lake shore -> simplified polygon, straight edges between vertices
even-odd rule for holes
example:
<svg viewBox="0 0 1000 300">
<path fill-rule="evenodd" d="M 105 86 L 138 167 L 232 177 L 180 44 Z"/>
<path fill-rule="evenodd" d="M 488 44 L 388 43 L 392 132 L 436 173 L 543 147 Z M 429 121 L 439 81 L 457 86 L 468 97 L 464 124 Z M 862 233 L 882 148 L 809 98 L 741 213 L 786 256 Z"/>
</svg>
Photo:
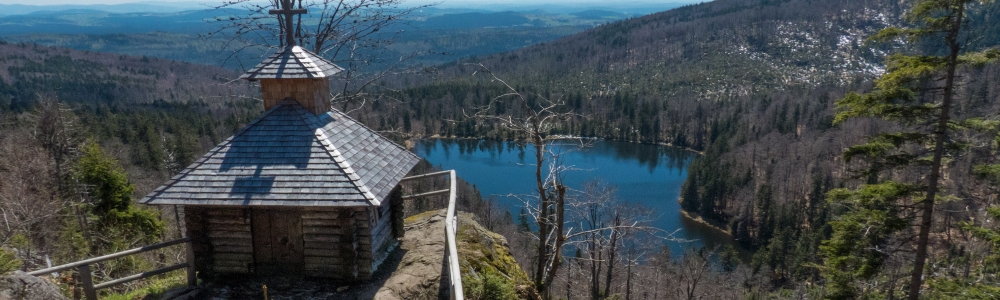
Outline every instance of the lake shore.
<svg viewBox="0 0 1000 300">
<path fill-rule="evenodd" d="M 680 210 L 683 217 L 692 221 L 699 223 L 723 233 L 732 237 L 732 232 L 728 229 L 726 225 L 716 221 L 708 220 L 704 218 L 699 214 L 694 212 L 689 212 L 683 209 Z"/>
<path fill-rule="evenodd" d="M 704 155 L 704 151 L 699 151 L 689 147 L 676 146 L 669 142 L 647 143 L 631 141 L 623 141 L 612 139 L 608 139 L 596 137 L 587 137 L 563 135 L 554 135 L 547 139 L 554 140 L 583 139 L 586 140 L 596 140 L 622 142 L 649 145 L 667 146 L 691 152 L 700 155 Z M 482 137 L 460 137 L 452 136 L 448 137 L 435 134 L 430 136 L 416 135 L 409 135 L 404 142 L 404 147 L 411 150 L 419 140 L 429 140 L 448 139 L 467 140 L 471 139 L 482 140 Z"/>
</svg>

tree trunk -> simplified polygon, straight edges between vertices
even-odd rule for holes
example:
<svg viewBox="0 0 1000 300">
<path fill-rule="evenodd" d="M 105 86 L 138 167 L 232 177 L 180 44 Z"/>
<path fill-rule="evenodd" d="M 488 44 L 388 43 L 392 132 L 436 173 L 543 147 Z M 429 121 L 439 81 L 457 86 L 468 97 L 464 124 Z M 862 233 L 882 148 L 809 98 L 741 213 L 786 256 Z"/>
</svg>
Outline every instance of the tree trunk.
<svg viewBox="0 0 1000 300">
<path fill-rule="evenodd" d="M 566 281 L 566 299 L 571 299 L 572 276 L 572 267 L 572 263 L 568 265 Z"/>
<path fill-rule="evenodd" d="M 949 112 L 952 100 L 955 75 L 960 47 L 958 40 L 959 31 L 962 25 L 965 5 L 963 2 L 959 7 L 955 17 L 952 21 L 952 27 L 946 38 L 950 49 L 950 53 L 947 64 L 947 71 L 940 116 L 934 133 L 935 139 L 935 146 L 933 159 L 931 167 L 931 172 L 927 179 L 928 185 L 926 197 L 921 204 L 921 217 L 915 259 L 910 282 L 908 300 L 918 300 L 923 281 L 922 280 L 924 267 L 927 257 L 927 251 L 929 239 L 929 232 L 932 226 L 935 199 L 938 191 L 938 183 L 942 166 L 942 160 L 944 153 L 944 143 L 950 117 Z"/>
<path fill-rule="evenodd" d="M 630 249 L 628 257 L 627 274 L 626 285 L 625 300 L 631 300 L 632 277 L 632 271 L 631 273 L 632 263 L 632 253 L 631 249 Z"/>
<path fill-rule="evenodd" d="M 611 233 L 609 246 L 606 277 L 604 291 L 605 289 L 605 294 L 610 294 L 610 290 L 611 282 L 613 278 L 613 273 L 615 262 L 616 248 L 619 236 L 617 227 L 621 225 L 621 216 L 617 211 L 615 214 L 615 218 L 613 222 L 615 228 L 612 229 Z"/>
<path fill-rule="evenodd" d="M 537 224 L 539 226 L 538 237 L 537 259 L 534 280 L 537 288 L 543 293 L 547 289 L 544 285 L 544 278 L 547 253 L 547 240 L 549 228 L 549 206 L 544 185 L 544 180 L 542 176 L 542 165 L 544 161 L 544 146 L 541 138 L 536 131 L 532 137 L 534 143 L 536 163 L 535 170 L 535 175 L 537 191 L 539 196 Z"/>
<path fill-rule="evenodd" d="M 549 286 L 555 278 L 555 275 L 562 263 L 562 248 L 567 237 L 562 233 L 564 232 L 565 216 L 564 212 L 565 208 L 565 199 L 566 187 L 557 183 L 555 187 L 557 192 L 554 214 L 555 220 L 555 240 L 551 255 L 552 256 L 551 261 L 545 274 L 545 282 L 544 286 Z"/>
</svg>

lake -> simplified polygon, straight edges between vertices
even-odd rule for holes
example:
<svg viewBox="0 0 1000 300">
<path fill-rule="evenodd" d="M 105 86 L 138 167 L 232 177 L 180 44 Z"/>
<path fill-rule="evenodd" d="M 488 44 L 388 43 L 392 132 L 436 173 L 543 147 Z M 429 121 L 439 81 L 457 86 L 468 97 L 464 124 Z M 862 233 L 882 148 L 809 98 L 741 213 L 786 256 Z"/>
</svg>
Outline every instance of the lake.
<svg viewBox="0 0 1000 300">
<path fill-rule="evenodd" d="M 706 246 L 710 248 L 721 245 L 736 244 L 730 235 L 711 227 L 683 216 L 678 201 L 681 188 L 687 176 L 687 168 L 697 154 L 674 147 L 609 141 L 591 140 L 592 146 L 575 151 L 579 142 L 574 140 L 565 140 L 551 149 L 562 153 L 561 158 L 563 165 L 580 169 L 565 172 L 564 183 L 571 189 L 582 190 L 584 182 L 599 179 L 618 187 L 618 198 L 642 203 L 646 207 L 653 209 L 658 216 L 652 225 L 669 232 L 677 231 L 675 237 L 691 241 L 683 242 L 667 241 L 673 257 L 680 257 L 686 249 Z M 516 143 L 466 139 L 432 139 L 418 142 L 414 148 L 416 153 L 434 165 L 446 170 L 455 169 L 459 177 L 476 186 L 484 196 L 497 195 L 499 202 L 510 210 L 516 221 L 523 203 L 505 195 L 514 194 L 531 194 L 534 190 L 533 147 L 520 145 Z M 743 257 L 748 256 L 748 252 L 738 247 Z"/>
</svg>

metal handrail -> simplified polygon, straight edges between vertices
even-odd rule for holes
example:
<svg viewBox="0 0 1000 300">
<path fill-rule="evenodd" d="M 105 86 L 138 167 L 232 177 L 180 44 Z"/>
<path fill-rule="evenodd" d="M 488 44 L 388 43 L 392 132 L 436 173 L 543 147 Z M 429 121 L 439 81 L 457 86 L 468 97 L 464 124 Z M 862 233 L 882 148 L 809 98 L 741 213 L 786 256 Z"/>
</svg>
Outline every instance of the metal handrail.
<svg viewBox="0 0 1000 300">
<path fill-rule="evenodd" d="M 119 252 L 102 256 L 79 261 L 48 268 L 34 271 L 27 273 L 30 275 L 37 276 L 44 275 L 69 269 L 85 265 L 93 264 L 130 255 L 154 250 L 182 243 L 190 242 L 190 238 L 185 237 L 180 239 L 160 243 L 132 249 Z"/>
<path fill-rule="evenodd" d="M 444 175 L 448 175 L 450 183 L 450 189 L 405 196 L 402 198 L 407 199 L 437 195 L 449 193 L 449 200 L 445 222 L 445 227 L 447 259 L 450 283 L 450 299 L 455 300 L 464 300 L 464 295 L 457 248 L 457 223 L 456 210 L 457 188 L 457 179 L 455 170 L 448 170 L 403 178 L 401 182 L 419 179 L 429 178 Z"/>
<path fill-rule="evenodd" d="M 195 274 L 193 259 L 193 249 L 191 246 L 191 239 L 188 237 L 132 249 L 66 264 L 30 272 L 28 274 L 34 276 L 40 276 L 71 269 L 77 268 L 80 275 L 85 297 L 90 300 L 97 300 L 96 290 L 110 287 L 116 285 L 184 268 L 187 268 L 188 285 L 193 286 L 197 284 Z M 182 263 L 113 280 L 94 285 L 90 265 L 99 263 L 110 260 L 154 250 L 175 245 L 184 243 L 186 246 L 187 262 Z"/>
</svg>

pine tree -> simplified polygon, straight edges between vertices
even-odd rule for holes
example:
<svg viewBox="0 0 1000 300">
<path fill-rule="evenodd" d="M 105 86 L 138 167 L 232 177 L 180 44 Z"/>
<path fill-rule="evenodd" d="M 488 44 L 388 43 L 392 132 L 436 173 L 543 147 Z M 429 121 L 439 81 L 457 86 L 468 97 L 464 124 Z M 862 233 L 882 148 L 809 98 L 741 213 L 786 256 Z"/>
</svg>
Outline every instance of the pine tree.
<svg viewBox="0 0 1000 300">
<path fill-rule="evenodd" d="M 914 300 L 919 298 L 928 249 L 930 231 L 932 226 L 935 201 L 943 198 L 940 183 L 942 169 L 950 156 L 966 144 L 954 139 L 953 132 L 960 130 L 962 121 L 953 119 L 951 110 L 955 103 L 956 73 L 962 66 L 984 63 L 997 57 L 999 51 L 968 52 L 964 48 L 967 34 L 964 21 L 968 7 L 976 0 L 919 0 L 904 17 L 913 27 L 884 29 L 871 39 L 877 41 L 890 41 L 902 38 L 913 44 L 932 42 L 940 38 L 946 48 L 942 56 L 932 52 L 911 55 L 895 54 L 887 58 L 885 74 L 877 80 L 874 91 L 863 95 L 852 93 L 837 102 L 836 124 L 854 118 L 876 118 L 897 123 L 902 127 L 902 131 L 882 133 L 870 138 L 866 143 L 850 147 L 844 152 L 845 161 L 863 157 L 869 166 L 859 172 L 859 178 L 868 178 L 875 182 L 853 190 L 839 189 L 831 192 L 829 198 L 832 202 L 845 204 L 850 211 L 832 223 L 835 231 L 832 238 L 823 244 L 826 257 L 824 269 L 826 276 L 838 292 L 833 297 L 850 296 L 852 276 L 871 277 L 881 266 L 884 253 L 869 253 L 864 249 L 877 245 L 908 226 L 909 219 L 901 219 L 901 203 L 913 201 L 915 209 L 912 213 L 918 216 L 918 227 L 908 297 Z M 889 171 L 907 169 L 927 174 L 921 182 L 903 183 L 886 180 L 878 183 Z M 868 234 L 855 236 L 862 227 Z M 871 233 L 872 226 L 878 226 L 875 233 Z"/>
<path fill-rule="evenodd" d="M 983 258 L 976 264 L 968 267 L 966 276 L 933 279 L 927 283 L 933 289 L 931 297 L 938 299 L 995 299 L 1000 296 L 1000 278 L 997 274 L 1000 270 L 1000 228 L 996 225 L 1000 217 L 1000 208 L 994 204 L 987 207 L 983 215 L 977 215 L 978 222 L 963 221 L 959 223 L 959 227 L 964 231 L 989 246 Z M 1000 191 L 1000 164 L 982 164 L 975 167 L 973 171 L 974 176 L 987 184 L 992 195 Z M 966 123 L 980 131 L 992 133 L 994 137 L 993 146 L 1000 146 L 1000 135 L 996 135 L 1000 129 L 1000 121 L 993 120 L 989 121 L 974 119 Z M 976 276 L 969 276 L 969 272 L 976 272 Z M 992 155 L 999 154 L 994 151 Z"/>
<path fill-rule="evenodd" d="M 77 163 L 74 169 L 74 175 L 77 180 L 88 187 L 91 204 L 90 210 L 97 219 L 95 232 L 120 232 L 126 235 L 117 237 L 127 239 L 138 238 L 148 242 L 154 240 L 159 237 L 163 230 L 163 223 L 158 217 L 157 212 L 134 207 L 132 200 L 132 194 L 135 189 L 134 185 L 128 181 L 128 176 L 115 159 L 105 154 L 97 144 L 91 141 L 84 146 L 82 156 Z"/>
</svg>

